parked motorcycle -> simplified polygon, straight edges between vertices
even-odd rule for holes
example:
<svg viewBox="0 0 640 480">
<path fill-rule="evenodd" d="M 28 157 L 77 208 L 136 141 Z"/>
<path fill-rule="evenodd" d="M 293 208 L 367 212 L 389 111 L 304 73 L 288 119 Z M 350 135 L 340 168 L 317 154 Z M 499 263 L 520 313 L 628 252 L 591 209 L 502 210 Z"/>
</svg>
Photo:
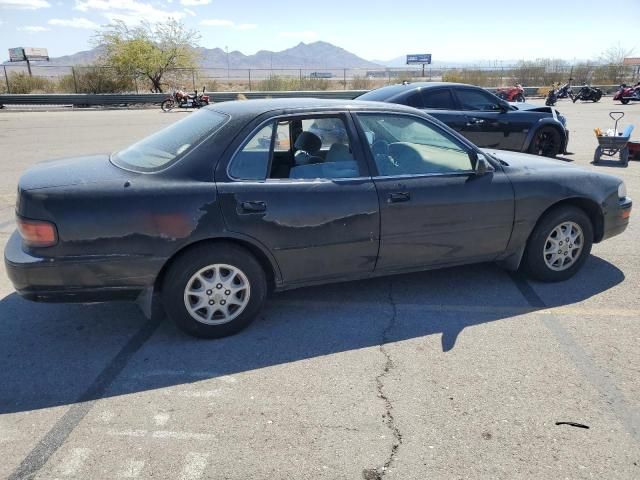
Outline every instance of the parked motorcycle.
<svg viewBox="0 0 640 480">
<path fill-rule="evenodd" d="M 562 85 L 558 84 L 554 84 L 548 93 L 545 103 L 546 106 L 554 106 L 559 99 L 564 98 L 569 98 L 574 99 L 573 92 L 571 85 L 572 78 L 570 78 L 568 82 Z"/>
<path fill-rule="evenodd" d="M 619 100 L 623 104 L 627 104 L 631 101 L 640 101 L 640 81 L 632 87 L 630 87 L 625 84 L 621 85 L 616 93 L 613 98 L 614 101 Z"/>
<path fill-rule="evenodd" d="M 601 98 L 603 94 L 602 90 L 598 88 L 592 87 L 585 84 L 572 99 L 574 103 L 578 100 L 587 101 L 598 102 Z"/>
<path fill-rule="evenodd" d="M 503 88 L 498 88 L 496 92 L 497 96 L 500 98 L 510 102 L 525 102 L 524 89 L 521 84 L 517 83 L 516 82 L 515 86 Z"/>
<path fill-rule="evenodd" d="M 573 82 L 573 78 L 570 78 L 568 82 L 560 86 L 557 93 L 558 98 L 573 98 L 573 91 L 571 85 L 572 80 Z"/>
<path fill-rule="evenodd" d="M 161 109 L 166 112 L 170 111 L 175 108 L 200 108 L 209 104 L 209 96 L 204 94 L 206 86 L 202 88 L 202 93 L 198 93 L 196 89 L 193 94 L 187 94 L 182 90 L 178 90 L 161 102 Z"/>
</svg>

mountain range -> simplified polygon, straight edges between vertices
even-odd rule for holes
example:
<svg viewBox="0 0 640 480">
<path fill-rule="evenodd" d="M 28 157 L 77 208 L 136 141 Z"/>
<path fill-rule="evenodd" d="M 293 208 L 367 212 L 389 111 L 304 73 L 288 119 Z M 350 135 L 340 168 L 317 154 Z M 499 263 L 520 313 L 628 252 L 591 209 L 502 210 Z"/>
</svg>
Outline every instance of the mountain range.
<svg viewBox="0 0 640 480">
<path fill-rule="evenodd" d="M 200 55 L 200 67 L 205 68 L 257 69 L 288 68 L 341 69 L 346 68 L 379 68 L 384 65 L 368 61 L 344 49 L 323 41 L 309 43 L 302 42 L 291 48 L 276 52 L 265 50 L 261 50 L 252 55 L 246 55 L 238 51 L 226 52 L 219 48 L 198 48 Z M 95 63 L 102 52 L 101 46 L 90 50 L 82 51 L 69 55 L 51 58 L 49 62 L 31 62 L 35 65 L 44 64 L 55 66 L 80 66 Z"/>
</svg>

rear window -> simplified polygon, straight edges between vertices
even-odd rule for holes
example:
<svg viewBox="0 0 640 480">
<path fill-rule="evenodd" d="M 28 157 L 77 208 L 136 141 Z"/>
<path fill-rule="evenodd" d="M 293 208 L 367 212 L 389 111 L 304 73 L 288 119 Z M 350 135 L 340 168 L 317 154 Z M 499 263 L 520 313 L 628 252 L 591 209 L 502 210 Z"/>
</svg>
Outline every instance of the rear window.
<svg viewBox="0 0 640 480">
<path fill-rule="evenodd" d="M 112 160 L 115 165 L 125 169 L 141 172 L 152 172 L 161 170 L 176 162 L 183 156 L 207 137 L 223 126 L 230 119 L 227 115 L 208 109 L 204 109 L 194 113 L 190 113 L 187 117 L 140 141 L 113 155 Z"/>
</svg>

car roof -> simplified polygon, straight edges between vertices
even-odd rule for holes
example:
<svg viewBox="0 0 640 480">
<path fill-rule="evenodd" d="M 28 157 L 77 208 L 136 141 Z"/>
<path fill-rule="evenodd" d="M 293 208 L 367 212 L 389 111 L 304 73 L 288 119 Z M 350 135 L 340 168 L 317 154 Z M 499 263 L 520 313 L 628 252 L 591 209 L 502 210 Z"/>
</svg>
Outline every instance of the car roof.
<svg viewBox="0 0 640 480">
<path fill-rule="evenodd" d="M 414 83 L 390 85 L 379 88 L 366 93 L 359 97 L 365 99 L 369 98 L 377 100 L 385 100 L 394 97 L 402 92 L 423 89 L 428 89 L 440 87 L 452 87 L 450 86 L 464 87 L 481 88 L 475 86 L 461 83 L 447 82 L 414 82 Z"/>
<path fill-rule="evenodd" d="M 258 99 L 227 101 L 214 104 L 205 108 L 226 114 L 232 117 L 254 116 L 273 111 L 282 111 L 286 113 L 292 113 L 319 110 L 377 110 L 417 113 L 415 109 L 402 105 L 370 101 L 335 99 L 297 98 L 279 98 L 275 99 Z"/>
</svg>

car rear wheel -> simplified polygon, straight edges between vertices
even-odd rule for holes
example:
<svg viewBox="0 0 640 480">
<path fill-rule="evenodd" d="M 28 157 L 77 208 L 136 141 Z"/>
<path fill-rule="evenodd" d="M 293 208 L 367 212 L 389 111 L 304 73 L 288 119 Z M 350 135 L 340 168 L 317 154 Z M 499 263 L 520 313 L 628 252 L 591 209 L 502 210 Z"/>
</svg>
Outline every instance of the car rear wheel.
<svg viewBox="0 0 640 480">
<path fill-rule="evenodd" d="M 551 157 L 555 157 L 561 150 L 561 136 L 557 129 L 548 126 L 541 128 L 536 132 L 528 152 L 537 155 Z"/>
<path fill-rule="evenodd" d="M 584 211 L 576 207 L 566 205 L 556 208 L 550 211 L 541 219 L 531 235 L 528 242 L 523 261 L 523 269 L 533 278 L 547 282 L 555 282 L 565 280 L 573 276 L 583 265 L 590 253 L 593 240 L 593 229 L 591 221 Z"/>
<path fill-rule="evenodd" d="M 259 313 L 266 299 L 267 287 L 265 273 L 261 266 L 254 256 L 243 248 L 232 244 L 209 244 L 200 246 L 177 258 L 170 266 L 166 273 L 162 291 L 163 303 L 168 314 L 180 329 L 193 336 L 205 338 L 218 338 L 234 334 L 249 325 Z"/>
</svg>

